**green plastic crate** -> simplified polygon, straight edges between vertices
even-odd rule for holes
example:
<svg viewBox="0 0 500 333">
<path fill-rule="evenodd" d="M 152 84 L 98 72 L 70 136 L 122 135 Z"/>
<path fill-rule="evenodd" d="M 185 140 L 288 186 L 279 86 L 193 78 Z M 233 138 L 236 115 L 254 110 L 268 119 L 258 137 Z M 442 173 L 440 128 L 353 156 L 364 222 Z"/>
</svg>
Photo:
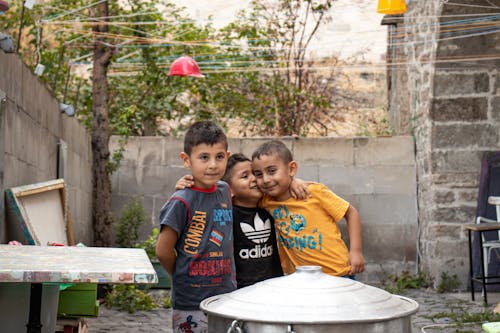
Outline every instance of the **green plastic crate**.
<svg viewBox="0 0 500 333">
<path fill-rule="evenodd" d="M 158 284 L 155 284 L 151 286 L 151 288 L 158 289 L 170 289 L 171 287 L 171 280 L 170 276 L 158 261 L 151 261 L 153 268 L 154 268 L 159 280 Z"/>
<path fill-rule="evenodd" d="M 59 295 L 58 314 L 59 317 L 80 317 L 85 316 L 94 317 L 98 316 L 99 302 L 97 299 L 97 284 L 93 283 L 83 283 L 81 284 L 77 284 L 64 290 L 60 291 Z"/>
</svg>

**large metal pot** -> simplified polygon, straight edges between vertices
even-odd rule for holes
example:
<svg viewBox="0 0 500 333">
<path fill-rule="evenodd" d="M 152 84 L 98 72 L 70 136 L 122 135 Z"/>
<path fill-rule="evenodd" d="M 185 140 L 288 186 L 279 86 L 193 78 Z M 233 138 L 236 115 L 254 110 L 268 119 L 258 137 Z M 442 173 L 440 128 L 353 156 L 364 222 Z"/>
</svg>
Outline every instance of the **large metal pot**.
<svg viewBox="0 0 500 333">
<path fill-rule="evenodd" d="M 333 332 L 352 333 L 382 333 L 411 332 L 411 317 L 418 309 L 418 303 L 409 298 L 393 295 L 385 291 L 350 279 L 331 276 L 322 272 L 319 266 L 300 266 L 294 274 L 267 280 L 229 293 L 211 297 L 202 301 L 200 307 L 208 316 L 208 333 L 292 333 L 329 333 Z"/>
</svg>

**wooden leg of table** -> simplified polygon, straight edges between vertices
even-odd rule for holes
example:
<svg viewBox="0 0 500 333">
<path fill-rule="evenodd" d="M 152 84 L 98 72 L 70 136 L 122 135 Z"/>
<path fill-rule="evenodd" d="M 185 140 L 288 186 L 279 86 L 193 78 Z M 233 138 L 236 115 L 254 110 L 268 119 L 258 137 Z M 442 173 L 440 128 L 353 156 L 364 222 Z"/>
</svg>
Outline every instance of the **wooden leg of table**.
<svg viewBox="0 0 500 333">
<path fill-rule="evenodd" d="M 471 231 L 472 230 L 468 230 L 468 236 L 469 256 L 469 275 L 471 286 L 471 298 L 473 302 L 475 300 L 474 289 L 474 282 L 473 277 L 474 279 L 473 266 L 472 246 Z"/>
</svg>

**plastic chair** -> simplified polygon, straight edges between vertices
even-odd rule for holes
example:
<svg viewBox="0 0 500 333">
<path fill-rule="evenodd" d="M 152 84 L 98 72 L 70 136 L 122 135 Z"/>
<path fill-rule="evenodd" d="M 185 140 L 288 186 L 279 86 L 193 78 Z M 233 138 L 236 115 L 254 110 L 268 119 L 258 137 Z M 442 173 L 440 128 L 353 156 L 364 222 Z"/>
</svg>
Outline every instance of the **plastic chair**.
<svg viewBox="0 0 500 333">
<path fill-rule="evenodd" d="M 500 196 L 500 151 L 488 151 L 483 153 L 481 163 L 479 185 L 476 212 L 474 222 L 476 223 L 492 222 L 497 223 L 500 218 L 498 211 L 498 199 L 493 199 Z M 500 247 L 499 234 L 497 231 L 487 231 L 480 233 L 485 237 L 474 237 L 474 244 L 472 254 L 474 258 L 473 275 L 478 276 L 485 275 L 487 271 L 491 276 L 500 276 L 500 258 L 494 257 L 490 257 L 498 252 L 496 248 Z M 500 286 L 488 285 L 489 291 L 500 291 Z M 480 245 L 480 240 L 489 243 L 485 251 Z M 484 264 L 488 265 L 487 269 L 483 270 Z M 474 235 L 479 236 L 479 232 Z"/>
<path fill-rule="evenodd" d="M 472 299 L 474 301 L 475 283 L 479 284 L 483 293 L 484 302 L 487 304 L 487 291 L 500 291 L 500 256 L 494 256 L 500 248 L 499 234 L 500 218 L 500 151 L 488 151 L 483 153 L 481 164 L 478 194 L 476 212 L 473 224 L 464 225 L 468 233 L 469 242 L 470 276 L 469 283 Z"/>
<path fill-rule="evenodd" d="M 484 271 L 485 269 L 484 275 L 488 277 L 488 267 L 491 261 L 491 256 L 492 252 L 500 248 L 500 229 L 498 232 L 498 239 L 494 239 L 490 240 L 486 239 L 484 233 L 481 234 L 482 239 L 484 264 Z M 494 196 L 488 196 L 488 204 L 495 206 L 496 210 L 496 220 L 488 218 L 481 216 L 477 216 L 476 221 L 477 224 L 484 223 L 500 223 L 500 197 Z"/>
</svg>

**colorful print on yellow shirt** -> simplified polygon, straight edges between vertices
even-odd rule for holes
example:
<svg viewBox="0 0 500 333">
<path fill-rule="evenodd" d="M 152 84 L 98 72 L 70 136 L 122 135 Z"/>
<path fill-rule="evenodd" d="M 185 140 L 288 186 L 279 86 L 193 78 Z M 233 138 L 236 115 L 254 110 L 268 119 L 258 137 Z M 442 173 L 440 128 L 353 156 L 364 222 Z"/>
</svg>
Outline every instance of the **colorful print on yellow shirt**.
<svg viewBox="0 0 500 333">
<path fill-rule="evenodd" d="M 286 206 L 287 205 L 279 205 L 272 213 L 274 218 L 277 223 L 279 230 L 279 240 L 281 245 L 289 249 L 298 249 L 302 251 L 305 249 L 317 250 L 322 251 L 322 233 L 315 229 L 313 230 L 312 234 L 303 234 L 307 224 L 306 218 L 300 214 L 291 214 Z"/>
</svg>

